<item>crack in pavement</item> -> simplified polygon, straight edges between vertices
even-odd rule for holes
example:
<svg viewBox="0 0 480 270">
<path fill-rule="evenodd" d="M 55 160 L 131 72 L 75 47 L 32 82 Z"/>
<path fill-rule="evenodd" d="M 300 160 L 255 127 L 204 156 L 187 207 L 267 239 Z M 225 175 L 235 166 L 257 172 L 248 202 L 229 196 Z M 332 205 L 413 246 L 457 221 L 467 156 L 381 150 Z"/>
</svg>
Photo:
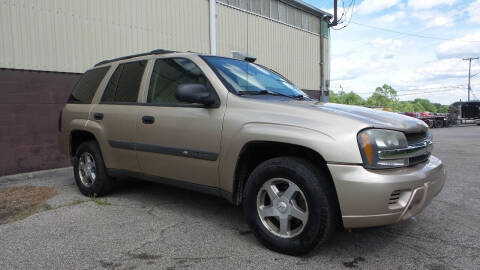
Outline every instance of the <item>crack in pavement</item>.
<svg viewBox="0 0 480 270">
<path fill-rule="evenodd" d="M 150 260 L 148 261 L 160 259 L 162 257 L 161 255 L 149 254 L 145 252 L 139 253 L 139 251 L 147 246 L 147 245 L 155 243 L 162 240 L 165 236 L 165 232 L 169 229 L 185 222 L 177 222 L 172 224 L 165 226 L 160 229 L 159 236 L 153 239 L 142 242 L 138 247 L 133 248 L 114 258 L 109 260 L 100 260 L 99 262 L 103 268 L 104 263 L 106 265 L 114 266 L 114 268 L 108 268 L 110 269 L 114 269 L 121 266 L 125 262 L 137 259 L 144 260 Z"/>
<path fill-rule="evenodd" d="M 216 260 L 222 260 L 228 258 L 227 256 L 215 256 L 213 257 L 177 257 L 171 258 L 176 262 L 174 263 L 180 266 L 185 267 L 191 266 L 186 263 L 190 263 L 197 264 L 205 261 Z"/>
</svg>

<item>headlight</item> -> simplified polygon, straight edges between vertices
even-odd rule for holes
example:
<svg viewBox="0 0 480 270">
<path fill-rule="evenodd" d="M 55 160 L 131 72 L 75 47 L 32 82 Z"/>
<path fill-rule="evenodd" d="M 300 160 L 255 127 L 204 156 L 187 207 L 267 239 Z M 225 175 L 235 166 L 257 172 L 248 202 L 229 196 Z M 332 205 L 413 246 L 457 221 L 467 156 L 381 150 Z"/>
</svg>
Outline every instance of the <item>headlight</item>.
<svg viewBox="0 0 480 270">
<path fill-rule="evenodd" d="M 409 165 L 409 157 L 394 159 L 381 157 L 378 155 L 382 154 L 394 152 L 397 150 L 408 148 L 408 143 L 404 133 L 392 130 L 376 129 L 368 129 L 358 133 L 358 142 L 364 165 L 367 168 L 375 169 L 403 167 Z"/>
</svg>

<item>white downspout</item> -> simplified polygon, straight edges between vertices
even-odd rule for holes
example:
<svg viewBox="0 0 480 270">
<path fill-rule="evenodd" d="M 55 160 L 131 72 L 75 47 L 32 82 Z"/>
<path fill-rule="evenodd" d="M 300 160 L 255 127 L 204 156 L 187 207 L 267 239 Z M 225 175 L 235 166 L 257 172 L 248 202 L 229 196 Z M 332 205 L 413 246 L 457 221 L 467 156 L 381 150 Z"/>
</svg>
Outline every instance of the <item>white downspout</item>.
<svg viewBox="0 0 480 270">
<path fill-rule="evenodd" d="M 216 55 L 216 0 L 209 0 L 209 8 L 210 20 L 209 18 L 210 24 L 210 54 L 212 55 Z"/>
</svg>

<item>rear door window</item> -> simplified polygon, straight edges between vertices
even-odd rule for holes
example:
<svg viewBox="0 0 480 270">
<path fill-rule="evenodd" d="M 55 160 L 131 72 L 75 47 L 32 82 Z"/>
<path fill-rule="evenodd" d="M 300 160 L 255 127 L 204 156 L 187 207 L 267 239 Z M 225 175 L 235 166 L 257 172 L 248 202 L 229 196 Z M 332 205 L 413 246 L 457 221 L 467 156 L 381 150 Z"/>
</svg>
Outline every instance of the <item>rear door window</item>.
<svg viewBox="0 0 480 270">
<path fill-rule="evenodd" d="M 84 73 L 80 79 L 75 86 L 70 96 L 68 101 L 69 103 L 90 104 L 94 96 L 99 85 L 110 67 L 103 67 L 99 68 L 93 69 Z"/>
<path fill-rule="evenodd" d="M 112 76 L 104 92 L 101 102 L 106 103 L 114 102 L 125 103 L 137 102 L 138 95 L 141 82 L 143 75 L 147 63 L 146 59 L 142 61 L 138 61 L 120 64 Z"/>
</svg>

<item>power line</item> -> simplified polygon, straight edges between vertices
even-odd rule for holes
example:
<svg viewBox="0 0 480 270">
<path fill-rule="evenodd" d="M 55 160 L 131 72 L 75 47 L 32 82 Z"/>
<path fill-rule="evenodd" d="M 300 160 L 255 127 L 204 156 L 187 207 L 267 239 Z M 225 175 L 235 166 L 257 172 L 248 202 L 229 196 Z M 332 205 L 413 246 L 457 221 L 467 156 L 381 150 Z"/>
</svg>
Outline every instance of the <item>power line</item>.
<svg viewBox="0 0 480 270">
<path fill-rule="evenodd" d="M 412 33 L 402 32 L 390 29 L 383 28 L 375 26 L 368 25 L 361 23 L 357 23 L 359 22 L 352 21 L 351 23 L 361 26 L 374 29 L 383 31 L 388 32 L 396 33 L 398 34 L 412 36 L 420 38 L 431 39 L 448 41 L 455 40 L 459 42 L 472 43 L 480 43 L 480 41 L 464 41 L 456 39 L 448 38 L 437 37 L 422 35 Z"/>
<path fill-rule="evenodd" d="M 400 89 L 399 90 L 395 89 L 396 92 L 397 90 L 397 93 L 404 92 L 408 92 L 412 91 L 419 92 L 419 94 L 426 91 L 434 90 L 438 90 L 445 91 L 444 89 L 464 89 L 465 85 L 450 85 L 452 86 L 432 87 L 425 87 L 425 88 L 420 86 L 416 88 Z M 354 91 L 356 90 L 349 90 L 351 91 L 364 94 L 374 93 L 376 88 L 373 90 L 364 90 L 366 89 Z M 346 92 L 343 88 L 339 87 L 331 87 L 330 90 L 334 90 L 338 91 L 338 90 Z"/>
<path fill-rule="evenodd" d="M 415 95 L 419 95 L 431 93 L 441 93 L 445 92 L 458 91 L 462 89 L 452 89 L 450 90 L 436 90 L 428 91 L 417 93 L 411 93 L 396 95 L 399 96 L 404 96 Z"/>
<path fill-rule="evenodd" d="M 450 89 L 454 88 L 456 89 L 460 89 L 464 88 L 460 86 L 466 86 L 464 85 L 457 85 L 455 86 L 448 86 L 440 87 L 422 88 L 413 88 L 397 90 L 395 91 L 400 92 L 411 91 L 428 90 L 435 90 L 446 89 Z"/>
</svg>

